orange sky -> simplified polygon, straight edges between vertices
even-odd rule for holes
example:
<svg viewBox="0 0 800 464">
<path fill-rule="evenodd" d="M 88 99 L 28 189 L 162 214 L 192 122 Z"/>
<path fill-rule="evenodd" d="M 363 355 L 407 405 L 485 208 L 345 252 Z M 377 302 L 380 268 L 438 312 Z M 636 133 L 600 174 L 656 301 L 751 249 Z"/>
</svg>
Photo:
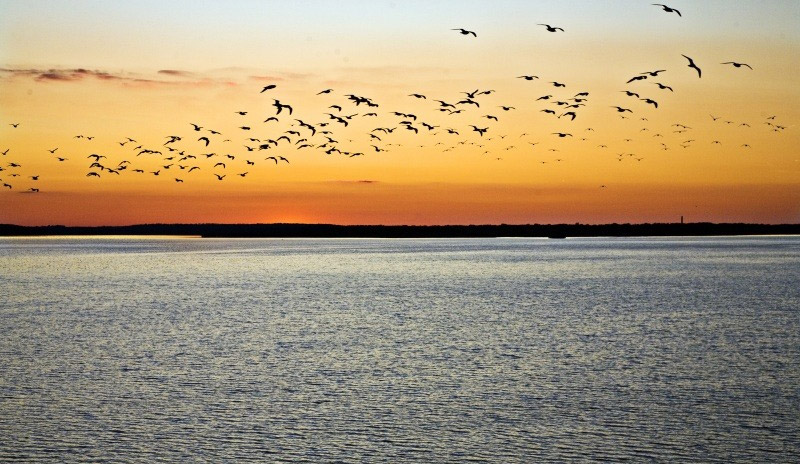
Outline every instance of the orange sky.
<svg viewBox="0 0 800 464">
<path fill-rule="evenodd" d="M 613 222 L 691 221 L 800 222 L 800 159 L 798 65 L 797 3 L 744 3 L 738 12 L 728 12 L 724 2 L 676 5 L 684 16 L 670 15 L 647 3 L 605 2 L 602 14 L 596 2 L 550 3 L 501 2 L 489 10 L 478 4 L 463 5 L 457 19 L 438 20 L 435 14 L 445 6 L 413 4 L 399 14 L 391 4 L 378 2 L 363 12 L 363 24 L 348 18 L 357 5 L 314 2 L 314 12 L 284 3 L 270 5 L 284 14 L 280 22 L 262 4 L 219 2 L 188 20 L 168 18 L 180 5 L 111 6 L 89 1 L 83 15 L 67 10 L 67 4 L 0 2 L 0 127 L 0 181 L 13 187 L 0 189 L 0 223 L 89 225 L 158 222 L 303 222 L 394 224 Z M 567 111 L 552 101 L 566 101 L 583 91 L 590 93 L 574 121 L 541 110 Z M 440 113 L 435 98 L 454 104 L 475 88 L 495 92 L 474 97 L 480 105 L 458 104 L 459 114 Z M 103 155 L 107 169 L 131 161 L 119 175 L 89 167 L 92 153 Z M 263 123 L 274 114 L 273 97 L 294 107 L 294 115 Z M 267 150 L 246 150 L 283 134 L 291 139 Z M 625 84 L 632 77 L 654 69 L 667 69 L 660 76 Z M 344 94 L 367 96 L 380 106 L 354 105 Z M 704 71 L 700 79 L 680 54 L 691 55 Z M 658 101 L 659 109 L 623 93 L 624 89 Z M 329 118 L 326 113 L 353 115 L 347 127 Z M 182 137 L 170 154 L 164 144 L 169 134 Z M 535 23 L 562 25 L 566 32 L 549 33 Z M 479 37 L 461 36 L 452 27 L 475 29 Z M 730 60 L 749 63 L 754 70 L 719 64 Z M 316 126 L 317 135 L 298 125 L 295 118 Z M 291 162 L 275 165 L 267 156 L 283 156 Z M 624 120 L 611 105 L 632 109 Z M 364 156 L 324 153 L 330 147 Z M 144 148 L 162 151 L 162 155 L 136 154 Z M 530 82 L 516 77 L 524 73 L 541 77 Z M 394 111 L 417 115 L 417 120 L 392 115 Z M 420 131 L 416 134 L 399 124 L 405 120 Z M 489 129 L 482 137 L 470 125 Z M 566 88 L 554 88 L 548 81 L 564 82 Z M 659 89 L 655 81 L 671 86 L 674 91 Z M 373 129 L 399 127 L 392 134 Z M 330 129 L 331 143 L 319 132 Z M 332 15 L 347 34 L 331 24 Z M 209 147 L 196 139 L 209 136 Z M 421 122 L 440 127 L 427 131 Z M 258 93 L 268 83 L 278 87 Z M 561 139 L 553 131 L 573 134 Z"/>
</svg>

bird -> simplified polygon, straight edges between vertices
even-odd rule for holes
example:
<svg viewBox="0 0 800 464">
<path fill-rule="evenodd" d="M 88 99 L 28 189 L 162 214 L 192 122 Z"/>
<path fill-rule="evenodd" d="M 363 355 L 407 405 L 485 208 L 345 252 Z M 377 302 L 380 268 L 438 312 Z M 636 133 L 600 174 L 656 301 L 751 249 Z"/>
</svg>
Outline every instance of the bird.
<svg viewBox="0 0 800 464">
<path fill-rule="evenodd" d="M 667 71 L 665 70 L 657 70 L 655 71 L 649 71 L 641 73 L 640 74 L 644 75 L 648 75 L 653 77 L 657 77 L 659 73 Z"/>
<path fill-rule="evenodd" d="M 473 131 L 475 131 L 479 133 L 482 138 L 483 134 L 487 132 L 488 131 L 488 127 L 484 128 L 478 128 L 477 126 L 471 125 L 470 125 L 473 129 Z"/>
<path fill-rule="evenodd" d="M 676 9 L 675 9 L 663 4 L 651 4 L 654 6 L 661 6 L 664 11 L 669 13 L 673 12 L 677 14 L 678 14 L 679 17 L 682 17 L 681 12 Z"/>
<path fill-rule="evenodd" d="M 658 103 L 655 101 L 651 99 L 647 98 L 640 99 L 640 100 L 644 101 L 648 104 L 650 104 L 654 105 L 655 108 L 658 108 Z"/>
<path fill-rule="evenodd" d="M 515 107 L 511 106 L 498 106 L 501 108 L 505 111 L 508 111 L 516 109 Z"/>
<path fill-rule="evenodd" d="M 625 108 L 624 108 L 617 106 L 612 106 L 610 107 L 616 108 L 618 112 L 622 113 L 627 112 L 631 112 L 632 114 L 632 110 Z"/>
<path fill-rule="evenodd" d="M 19 128 L 17 127 L 21 124 L 19 123 L 10 123 L 9 125 L 13 127 L 14 128 Z"/>
<path fill-rule="evenodd" d="M 638 98 L 641 96 L 637 93 L 633 92 L 625 90 L 626 91 L 620 91 L 626 93 L 627 96 L 633 96 L 637 98 Z"/>
<path fill-rule="evenodd" d="M 316 95 L 327 94 L 331 93 L 334 90 L 329 88 L 327 89 L 325 89 L 317 93 Z"/>
<path fill-rule="evenodd" d="M 647 79 L 648 76 L 646 74 L 642 74 L 642 75 L 635 76 L 633 77 L 625 83 L 630 83 L 634 81 L 643 80 Z"/>
<path fill-rule="evenodd" d="M 409 95 L 407 95 L 420 99 L 426 99 L 426 96 L 421 94 L 414 93 Z"/>
<path fill-rule="evenodd" d="M 175 182 L 178 183 L 182 183 L 185 181 L 181 180 L 183 179 L 175 178 Z"/>
<path fill-rule="evenodd" d="M 58 149 L 58 147 L 57 147 L 53 149 L 49 149 L 46 151 L 48 151 L 52 154 L 54 154 Z"/>
<path fill-rule="evenodd" d="M 553 81 L 549 83 L 552 83 L 554 87 L 563 87 L 567 86 L 565 84 L 554 81 Z"/>
<path fill-rule="evenodd" d="M 247 115 L 248 112 L 246 111 L 237 111 L 234 113 L 236 113 L 243 116 L 246 115 Z"/>
<path fill-rule="evenodd" d="M 222 166 L 223 169 L 227 168 L 226 167 L 225 163 L 219 162 L 217 163 L 212 167 Z"/>
<path fill-rule="evenodd" d="M 701 75 L 701 69 L 694 63 L 693 59 L 687 56 L 682 54 L 683 57 L 686 58 L 689 62 L 688 67 L 695 69 L 698 73 L 698 76 L 700 79 Z"/>
<path fill-rule="evenodd" d="M 281 161 L 283 161 L 287 163 L 287 164 L 291 164 L 289 162 L 289 160 L 282 156 L 278 156 L 278 159 Z M 277 160 L 276 163 L 277 165 Z"/>
<path fill-rule="evenodd" d="M 477 37 L 477 35 L 474 31 L 470 31 L 462 28 L 455 28 L 457 29 L 452 29 L 450 30 L 458 31 L 463 35 L 472 35 L 475 37 Z"/>
<path fill-rule="evenodd" d="M 265 92 L 265 91 L 273 89 L 277 87 L 275 84 L 270 84 L 265 86 L 264 86 L 260 92 L 261 93 Z"/>
<path fill-rule="evenodd" d="M 753 68 L 749 65 L 745 63 L 741 63 L 730 61 L 732 62 L 725 62 L 720 64 L 730 64 L 737 68 L 744 66 L 752 70 Z"/>
<path fill-rule="evenodd" d="M 673 88 L 669 86 L 656 82 L 657 83 L 653 83 L 658 86 L 660 89 L 665 90 L 665 89 L 670 91 L 673 92 L 674 92 Z"/>
<path fill-rule="evenodd" d="M 99 179 L 100 175 L 96 172 L 88 172 L 90 173 L 86 174 L 86 177 L 98 177 Z"/>
<path fill-rule="evenodd" d="M 572 137 L 572 134 L 568 133 L 564 133 L 556 132 L 557 133 L 552 133 L 552 135 L 556 135 L 561 138 L 563 138 L 568 137 L 566 136 Z"/>
<path fill-rule="evenodd" d="M 226 175 L 222 175 L 214 174 L 212 175 L 216 176 L 219 181 L 222 181 Z"/>
<path fill-rule="evenodd" d="M 565 30 L 559 27 L 553 27 L 547 24 L 541 24 L 541 23 L 537 25 L 545 26 L 546 27 L 548 32 L 564 31 Z"/>
<path fill-rule="evenodd" d="M 293 111 L 293 109 L 290 105 L 284 104 L 282 104 L 279 100 L 275 99 L 273 99 L 274 101 L 273 106 L 277 108 L 277 110 L 276 114 L 280 114 L 283 109 L 288 109 L 289 114 L 291 115 Z"/>
<path fill-rule="evenodd" d="M 518 78 L 522 78 L 528 81 L 532 81 L 534 79 L 539 79 L 539 77 L 534 75 L 522 75 L 517 77 Z"/>
<path fill-rule="evenodd" d="M 203 127 L 196 124 L 192 123 L 189 124 L 192 125 L 195 131 L 200 131 L 202 128 Z"/>
<path fill-rule="evenodd" d="M 205 137 L 202 137 L 198 138 L 198 141 L 203 141 L 205 142 L 205 146 L 208 146 L 210 142 L 209 138 L 204 136 Z"/>
</svg>

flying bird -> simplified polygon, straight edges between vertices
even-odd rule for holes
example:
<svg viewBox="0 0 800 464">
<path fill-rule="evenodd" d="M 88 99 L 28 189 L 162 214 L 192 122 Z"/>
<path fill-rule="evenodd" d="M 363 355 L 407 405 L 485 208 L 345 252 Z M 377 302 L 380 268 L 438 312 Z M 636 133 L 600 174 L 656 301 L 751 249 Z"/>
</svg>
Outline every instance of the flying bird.
<svg viewBox="0 0 800 464">
<path fill-rule="evenodd" d="M 660 89 L 665 90 L 665 89 L 670 91 L 674 92 L 673 88 L 669 86 L 656 82 L 655 85 L 659 86 Z"/>
<path fill-rule="evenodd" d="M 450 30 L 458 31 L 463 35 L 472 35 L 475 37 L 477 37 L 477 35 L 474 31 L 470 31 L 462 28 L 455 28 L 457 29 L 452 29 Z"/>
<path fill-rule="evenodd" d="M 737 68 L 744 66 L 752 70 L 753 68 L 749 65 L 745 63 L 741 63 L 730 61 L 732 62 L 725 62 L 720 64 L 730 64 Z"/>
<path fill-rule="evenodd" d="M 559 27 L 553 27 L 549 25 L 545 24 L 539 24 L 538 25 L 544 26 L 546 27 L 548 32 L 564 31 L 565 30 Z"/>
<path fill-rule="evenodd" d="M 694 63 L 693 59 L 685 55 L 681 55 L 689 61 L 688 67 L 695 69 L 698 73 L 698 76 L 700 79 L 701 75 L 701 69 Z"/>
<path fill-rule="evenodd" d="M 293 109 L 290 105 L 284 104 L 282 104 L 279 100 L 275 99 L 273 99 L 274 101 L 273 106 L 277 108 L 277 110 L 276 114 L 280 114 L 283 109 L 288 109 L 289 114 L 291 115 L 293 111 Z"/>
<path fill-rule="evenodd" d="M 528 81 L 532 81 L 534 79 L 539 79 L 539 77 L 534 75 L 522 75 L 517 77 L 518 78 L 522 78 Z"/>
<path fill-rule="evenodd" d="M 329 88 L 327 89 L 325 89 L 317 93 L 316 95 L 327 94 L 331 93 L 334 90 Z"/>
<path fill-rule="evenodd" d="M 268 85 L 263 87 L 261 91 L 259 92 L 262 93 L 266 91 L 269 90 L 276 88 L 276 85 L 274 84 L 270 84 Z"/>
<path fill-rule="evenodd" d="M 663 4 L 651 4 L 654 6 L 661 6 L 664 11 L 669 13 L 673 12 L 677 14 L 678 14 L 678 16 L 682 17 L 681 12 L 676 9 L 675 9 Z"/>
<path fill-rule="evenodd" d="M 198 141 L 203 141 L 205 142 L 205 146 L 208 146 L 210 142 L 209 138 L 204 136 L 205 137 L 202 137 L 198 138 Z"/>
</svg>

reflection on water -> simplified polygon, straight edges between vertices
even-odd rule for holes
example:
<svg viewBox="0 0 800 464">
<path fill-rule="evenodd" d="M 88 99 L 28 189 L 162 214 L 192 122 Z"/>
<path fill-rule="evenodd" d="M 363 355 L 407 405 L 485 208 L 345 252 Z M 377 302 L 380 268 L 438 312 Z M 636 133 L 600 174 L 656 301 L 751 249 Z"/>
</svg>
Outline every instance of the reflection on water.
<svg viewBox="0 0 800 464">
<path fill-rule="evenodd" d="M 0 239 L 0 461 L 38 462 L 335 461 L 358 462 L 562 462 L 568 460 L 750 462 L 790 462 L 798 457 L 800 446 L 800 238 L 761 237 L 712 239 L 444 240 L 79 239 Z"/>
</svg>

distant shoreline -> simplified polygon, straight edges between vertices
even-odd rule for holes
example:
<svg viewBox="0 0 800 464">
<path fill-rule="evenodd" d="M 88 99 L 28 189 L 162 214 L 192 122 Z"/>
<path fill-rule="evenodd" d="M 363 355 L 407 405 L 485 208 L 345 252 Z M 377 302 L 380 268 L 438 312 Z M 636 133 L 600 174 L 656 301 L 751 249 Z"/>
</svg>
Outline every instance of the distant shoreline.
<svg viewBox="0 0 800 464">
<path fill-rule="evenodd" d="M 800 235 L 800 224 L 697 223 L 600 224 L 596 225 L 578 224 L 476 225 L 402 226 L 362 225 L 299 224 L 145 224 L 122 226 L 25 226 L 0 224 L 0 237 L 67 236 L 187 236 L 207 238 L 463 238 L 532 237 L 555 238 L 580 237 L 655 237 L 678 236 L 742 236 L 765 235 Z"/>
</svg>

